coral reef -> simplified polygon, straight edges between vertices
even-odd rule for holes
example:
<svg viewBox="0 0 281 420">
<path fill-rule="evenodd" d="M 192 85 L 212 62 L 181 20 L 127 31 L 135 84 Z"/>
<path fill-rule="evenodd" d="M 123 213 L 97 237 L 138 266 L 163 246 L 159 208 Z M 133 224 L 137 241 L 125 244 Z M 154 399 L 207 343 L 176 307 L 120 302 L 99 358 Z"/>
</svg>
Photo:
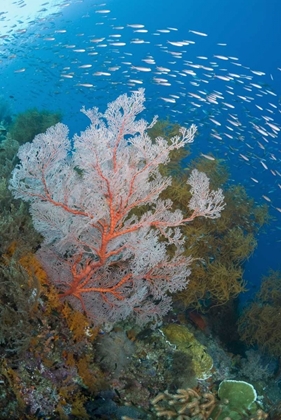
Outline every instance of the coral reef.
<svg viewBox="0 0 281 420">
<path fill-rule="evenodd" d="M 268 414 L 263 411 L 257 401 L 257 393 L 253 385 L 244 381 L 231 380 L 225 379 L 220 383 L 218 391 L 218 396 L 222 404 L 214 410 L 214 415 L 218 420 L 222 420 L 228 417 L 235 420 L 248 418 L 254 420 L 260 420 L 268 418 Z"/>
<path fill-rule="evenodd" d="M 86 398 L 85 394 L 93 395 L 97 389 L 102 389 L 103 375 L 94 361 L 94 351 L 93 344 L 98 332 L 90 326 L 85 316 L 79 312 L 77 313 L 69 307 L 62 305 L 54 289 L 48 284 L 46 275 L 33 255 L 28 255 L 21 258 L 18 263 L 22 278 L 21 286 L 15 296 L 11 306 L 7 300 L 2 309 L 1 330 L 4 340 L 1 347 L 2 353 L 2 363 L 0 371 L 0 387 L 6 398 L 0 401 L 0 408 L 3 418 L 16 418 L 35 419 L 53 415 L 63 419 L 75 414 L 79 418 L 88 418 L 84 405 Z M 21 300 L 20 294 L 24 295 Z"/>
<path fill-rule="evenodd" d="M 170 184 L 172 179 L 161 175 L 159 166 L 167 163 L 171 152 L 193 142 L 196 126 L 180 129 L 180 134 L 175 136 L 168 142 L 159 136 L 154 142 L 147 136 L 147 129 L 155 123 L 155 118 L 150 125 L 144 119 L 137 119 L 138 114 L 144 109 L 144 89 L 139 89 L 130 96 L 122 95 L 109 104 L 104 114 L 99 114 L 96 108 L 82 111 L 89 117 L 91 124 L 80 136 L 75 135 L 72 141 L 68 137 L 68 128 L 62 124 L 58 124 L 39 135 L 31 142 L 21 146 L 18 155 L 21 161 L 13 171 L 10 186 L 15 197 L 30 202 L 33 221 L 36 228 L 45 238 L 38 255 L 52 282 L 60 289 L 62 299 L 66 299 L 77 309 L 85 312 L 97 325 L 132 318 L 141 325 L 149 323 L 156 325 L 169 310 L 172 302 L 170 294 L 185 289 L 190 272 L 189 267 L 192 258 L 182 254 L 185 238 L 181 231 L 180 226 L 202 217 L 216 220 L 224 208 L 224 197 L 221 189 L 210 190 L 208 176 L 194 168 L 187 180 L 190 197 L 187 210 L 189 214 L 184 217 L 179 209 L 172 211 L 172 200 L 161 200 L 159 196 Z M 146 210 L 139 218 L 134 210 L 146 206 Z"/>
<path fill-rule="evenodd" d="M 252 349 L 245 352 L 246 358 L 242 358 L 240 364 L 239 369 L 239 373 L 241 377 L 245 377 L 252 382 L 258 382 L 263 383 L 263 385 L 273 379 L 274 375 L 274 371 L 275 371 L 277 367 L 277 363 L 269 357 L 266 358 L 260 351 Z"/>
<path fill-rule="evenodd" d="M 192 225 L 186 225 L 182 227 L 186 240 L 184 245 L 186 256 L 192 255 L 194 260 L 191 266 L 192 271 L 187 288 L 177 294 L 173 299 L 182 301 L 186 307 L 204 311 L 213 306 L 221 305 L 236 297 L 245 290 L 245 282 L 243 278 L 243 264 L 253 252 L 257 243 L 255 237 L 260 228 L 269 220 L 267 205 L 258 206 L 247 195 L 245 189 L 241 186 L 231 186 L 224 187 L 226 207 L 215 224 L 211 219 L 206 220 L 202 218 L 196 219 Z M 179 176 L 173 176 L 173 183 L 163 194 L 164 198 L 170 197 L 176 206 L 184 212 L 190 197 L 189 191 L 183 188 L 185 180 L 188 176 L 189 170 Z M 189 167 L 197 166 L 205 171 L 210 177 L 212 187 L 216 187 L 218 183 L 227 181 L 227 172 L 222 162 L 218 161 L 210 161 L 200 158 L 192 162 Z"/>
<path fill-rule="evenodd" d="M 33 140 L 36 135 L 44 132 L 50 127 L 61 121 L 62 115 L 58 112 L 50 112 L 46 110 L 40 110 L 33 108 L 34 109 L 29 109 L 17 115 L 10 128 L 9 129 L 9 133 L 12 139 L 16 140 L 20 145 Z"/>
<path fill-rule="evenodd" d="M 158 394 L 151 402 L 156 413 L 157 417 L 165 417 L 167 420 L 175 418 L 178 420 L 199 419 L 208 419 L 210 416 L 215 406 L 215 396 L 211 393 L 204 393 L 201 397 L 194 389 L 178 389 L 176 394 L 170 394 L 167 390 L 163 393 Z"/>
<path fill-rule="evenodd" d="M 19 262 L 14 257 L 10 260 L 2 260 L 0 263 L 0 354 L 3 355 L 19 354 L 26 350 L 30 342 L 32 336 L 38 329 L 38 309 L 40 293 L 40 284 L 36 275 L 29 275 Z"/>
<path fill-rule="evenodd" d="M 281 315 L 280 311 L 281 297 L 281 272 L 277 271 L 271 271 L 268 276 L 264 277 L 259 291 L 256 295 L 255 300 L 247 307 L 241 316 L 238 323 L 238 329 L 242 339 L 249 345 L 257 345 L 263 350 L 274 356 L 280 357 L 281 347 Z"/>
<path fill-rule="evenodd" d="M 183 325 L 173 324 L 170 324 L 163 326 L 162 330 L 165 335 L 170 343 L 175 346 L 180 351 L 186 354 L 191 357 L 192 361 L 192 366 L 196 377 L 201 380 L 206 379 L 211 376 L 211 370 L 213 366 L 213 362 L 212 359 L 206 351 L 206 349 L 203 345 L 199 343 L 192 333 L 189 331 L 187 327 Z"/>
<path fill-rule="evenodd" d="M 224 420 L 228 419 L 235 420 L 262 420 L 267 418 L 268 414 L 255 404 L 256 394 L 252 385 L 241 381 L 234 381 L 224 380 L 220 385 L 217 396 L 214 392 L 201 392 L 190 388 L 184 389 L 178 389 L 176 393 L 172 394 L 167 391 L 158 394 L 151 402 L 157 418 L 164 418 L 168 420 L 174 419 L 179 420 L 209 420 L 213 419 L 218 420 Z"/>
<path fill-rule="evenodd" d="M 42 239 L 41 235 L 36 232 L 33 226 L 29 211 L 28 205 L 14 199 L 8 187 L 8 181 L 15 166 L 18 162 L 17 154 L 20 144 L 32 139 L 34 135 L 41 132 L 46 129 L 59 120 L 60 116 L 56 114 L 46 111 L 35 111 L 20 114 L 15 120 L 12 127 L 9 127 L 7 132 L 1 142 L 0 155 L 0 211 L 1 215 L 0 220 L 1 237 L 0 250 L 0 255 L 6 253 L 12 242 L 17 242 L 17 253 L 20 254 L 37 249 Z"/>
<path fill-rule="evenodd" d="M 135 351 L 135 346 L 133 342 L 128 338 L 126 332 L 118 329 L 116 331 L 114 330 L 107 334 L 100 335 L 96 340 L 97 356 L 96 360 L 99 365 L 104 370 L 108 372 L 112 372 L 114 377 L 118 377 L 130 361 L 130 359 Z"/>
<path fill-rule="evenodd" d="M 8 354 L 14 353 L 19 354 L 28 344 L 32 335 L 36 333 L 37 327 L 40 317 L 37 313 L 41 291 L 39 270 L 39 263 L 32 253 L 39 247 L 42 237 L 34 230 L 27 203 L 15 201 L 8 187 L 8 181 L 12 170 L 18 161 L 16 155 L 20 144 L 8 132 L 1 142 L 0 155 L 0 226 L 1 232 L 0 255 L 0 299 L 1 303 L 0 316 L 1 323 L 0 330 L 1 353 Z M 41 121 L 45 128 L 52 122 L 51 113 L 46 113 L 47 118 L 44 113 L 41 117 Z"/>
<path fill-rule="evenodd" d="M 1 208 L 0 281 L 0 349 L 1 355 L 0 378 L 0 411 L 2 418 L 33 420 L 45 418 L 60 419 L 75 419 L 101 418 L 107 420 L 152 419 L 159 418 L 174 419 L 194 418 L 222 420 L 229 415 L 229 408 L 218 396 L 217 383 L 225 378 L 234 379 L 247 374 L 246 369 L 239 371 L 244 363 L 233 357 L 210 331 L 210 318 L 185 327 L 187 320 L 184 315 L 173 312 L 168 316 L 183 325 L 172 324 L 168 317 L 164 320 L 167 336 L 158 329 L 141 328 L 130 322 L 120 322 L 111 331 L 96 329 L 86 315 L 63 302 L 34 254 L 43 239 L 33 228 L 27 204 L 14 201 L 7 187 L 7 181 L 17 161 L 16 155 L 19 145 L 16 136 L 20 142 L 32 140 L 33 135 L 43 131 L 56 121 L 45 112 L 45 124 L 40 120 L 43 115 L 34 110 L 17 121 L 9 134 L 9 124 L 5 122 L 0 151 L 0 204 Z M 241 187 L 226 187 L 226 198 L 228 206 L 217 221 L 196 218 L 193 226 L 183 227 L 187 239 L 184 252 L 187 257 L 192 253 L 197 258 L 193 263 L 193 273 L 188 285 L 189 295 L 178 295 L 173 307 L 183 302 L 186 307 L 196 307 L 202 310 L 229 301 L 244 288 L 242 266 L 255 245 L 255 235 L 262 224 L 267 221 L 267 207 L 256 207 Z M 160 166 L 161 176 L 172 176 L 171 184 L 161 199 L 173 199 L 172 210 L 180 209 L 185 218 L 191 214 L 187 209 L 192 194 L 185 184 L 192 170 L 205 171 L 210 179 L 210 187 L 216 189 L 227 180 L 227 171 L 222 162 L 199 159 L 192 162 L 186 172 L 179 163 L 190 154 L 187 147 L 170 152 L 170 164 Z M 264 398 L 266 412 L 271 410 L 271 419 L 276 420 L 281 411 L 277 382 L 271 380 L 263 370 L 261 378 L 264 382 L 255 387 L 263 396 L 268 389 L 271 397 L 275 392 L 275 399 Z M 179 134 L 179 127 L 166 121 L 158 123 L 149 130 L 154 145 L 156 137 L 162 136 L 170 146 L 172 137 Z M 262 419 L 267 417 L 260 407 L 256 406 L 252 412 L 235 413 L 234 419 Z M 218 318 L 210 311 L 208 316 L 218 325 L 217 318 L 226 319 L 222 307 L 213 309 Z M 130 216 L 142 217 L 144 213 L 152 209 L 148 206 L 139 206 Z M 270 297 L 276 288 L 274 283 L 264 291 L 269 303 L 274 304 Z M 167 244 L 163 236 L 158 241 L 165 243 L 168 255 L 174 256 L 174 244 Z M 84 174 L 75 168 L 78 178 Z M 168 338 L 168 330 L 173 331 Z M 25 127 L 29 120 L 30 128 Z"/>
<path fill-rule="evenodd" d="M 41 241 L 41 236 L 34 230 L 27 204 L 15 201 L 7 187 L 7 181 L 17 161 L 16 155 L 19 144 L 8 131 L 1 143 L 0 156 L 0 204 L 1 216 L 0 221 L 1 233 L 0 256 L 0 352 L 1 356 L 0 379 L 0 418 L 27 419 L 34 419 L 53 416 L 64 419 L 71 415 L 80 418 L 88 418 L 84 405 L 86 398 L 85 394 L 93 395 L 97 388 L 102 389 L 103 374 L 94 362 L 93 342 L 98 332 L 89 323 L 86 317 L 80 312 L 76 312 L 67 305 L 62 305 L 54 288 L 49 283 L 46 274 L 34 254 Z M 29 121 L 30 125 L 39 133 L 43 126 L 44 130 L 55 121 L 49 113 L 41 113 L 39 127 L 36 121 Z"/>
</svg>

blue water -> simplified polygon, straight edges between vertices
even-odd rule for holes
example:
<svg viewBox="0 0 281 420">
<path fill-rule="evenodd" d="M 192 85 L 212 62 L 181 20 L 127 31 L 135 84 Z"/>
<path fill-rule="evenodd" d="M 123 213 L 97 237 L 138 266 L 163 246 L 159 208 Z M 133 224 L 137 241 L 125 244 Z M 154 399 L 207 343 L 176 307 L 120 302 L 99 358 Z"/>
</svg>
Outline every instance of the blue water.
<svg viewBox="0 0 281 420">
<path fill-rule="evenodd" d="M 79 112 L 82 106 L 88 107 L 97 106 L 104 110 L 107 103 L 123 93 L 128 93 L 140 87 L 145 87 L 147 102 L 144 117 L 150 120 L 155 114 L 187 126 L 193 122 L 198 125 L 200 134 L 192 148 L 192 159 L 200 152 L 212 154 L 217 158 L 224 159 L 230 168 L 233 182 L 243 184 L 258 204 L 268 203 L 273 220 L 258 236 L 258 247 L 245 266 L 245 277 L 250 286 L 250 291 L 244 299 L 248 299 L 269 269 L 281 269 L 281 213 L 275 208 L 281 208 L 281 175 L 280 155 L 281 149 L 279 131 L 271 129 L 265 122 L 269 122 L 281 128 L 281 52 L 279 43 L 281 39 L 281 2 L 277 0 L 209 0 L 110 0 L 105 3 L 90 0 L 68 2 L 69 6 L 62 7 L 60 12 L 29 24 L 24 35 L 15 31 L 1 41 L 1 95 L 10 102 L 13 113 L 21 112 L 28 108 L 34 107 L 63 112 L 63 120 L 70 128 L 71 134 L 83 130 L 88 123 L 84 115 Z M 215 91 L 223 97 L 214 104 L 202 99 Z M 263 136 L 254 129 L 253 124 L 267 128 L 271 135 Z M 241 124 L 238 128 L 229 123 L 229 114 L 236 116 Z M 195 75 L 181 74 L 184 70 L 194 71 Z M 188 45 L 178 46 L 171 44 L 189 41 Z M 155 81 L 155 78 L 165 79 L 167 85 Z M 145 25 L 141 29 L 130 26 L 134 24 Z M 139 67 L 151 68 L 150 72 L 139 70 Z M 227 77 L 231 74 L 229 81 L 212 75 Z M 149 64 L 142 59 L 153 60 L 155 64 Z M 144 28 L 149 32 L 134 32 Z M 217 134 L 223 138 L 218 139 L 211 134 Z M 104 10 L 111 10 L 106 13 L 95 13 Z M 213 70 L 203 69 L 197 65 L 204 66 Z M 268 169 L 264 168 L 260 161 L 265 163 Z M 189 30 L 208 35 L 196 34 Z M 113 45 L 120 42 L 126 45 Z M 251 181 L 252 176 L 258 183 Z M 211 118 L 220 124 L 213 123 Z"/>
</svg>

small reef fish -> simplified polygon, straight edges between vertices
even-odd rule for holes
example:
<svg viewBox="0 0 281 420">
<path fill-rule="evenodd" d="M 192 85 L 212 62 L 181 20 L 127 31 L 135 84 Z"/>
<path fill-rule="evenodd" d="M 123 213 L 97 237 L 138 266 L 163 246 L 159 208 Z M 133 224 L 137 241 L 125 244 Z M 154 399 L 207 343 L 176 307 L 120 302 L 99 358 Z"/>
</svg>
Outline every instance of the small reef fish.
<svg viewBox="0 0 281 420">
<path fill-rule="evenodd" d="M 201 153 L 200 155 L 209 160 L 214 161 L 215 159 L 215 158 L 209 155 L 208 155 Z"/>
</svg>

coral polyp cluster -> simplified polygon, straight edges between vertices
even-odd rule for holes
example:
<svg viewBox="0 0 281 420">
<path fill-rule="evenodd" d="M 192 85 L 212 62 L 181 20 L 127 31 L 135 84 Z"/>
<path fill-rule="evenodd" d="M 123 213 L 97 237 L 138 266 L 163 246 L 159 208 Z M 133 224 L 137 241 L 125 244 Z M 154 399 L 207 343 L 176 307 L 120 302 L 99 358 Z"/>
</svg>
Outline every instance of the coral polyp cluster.
<svg viewBox="0 0 281 420">
<path fill-rule="evenodd" d="M 166 391 L 156 396 L 151 402 L 156 413 L 157 417 L 162 417 L 168 420 L 173 419 L 181 420 L 198 419 L 208 419 L 210 416 L 216 404 L 215 397 L 212 393 L 204 393 L 201 397 L 194 389 L 178 389 L 175 395 Z"/>
</svg>

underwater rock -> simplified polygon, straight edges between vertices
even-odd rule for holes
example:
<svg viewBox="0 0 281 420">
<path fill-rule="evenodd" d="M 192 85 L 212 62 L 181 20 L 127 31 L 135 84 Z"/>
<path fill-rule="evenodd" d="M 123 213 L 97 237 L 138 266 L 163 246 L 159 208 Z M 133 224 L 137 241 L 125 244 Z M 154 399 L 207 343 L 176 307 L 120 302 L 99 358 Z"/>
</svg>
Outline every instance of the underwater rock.
<svg viewBox="0 0 281 420">
<path fill-rule="evenodd" d="M 200 343 L 197 340 L 191 332 L 185 326 L 176 324 L 170 324 L 162 328 L 163 332 L 171 344 L 175 345 L 177 349 L 191 356 L 192 358 L 192 364 L 195 374 L 198 379 L 204 380 L 211 376 L 211 370 L 213 366 L 213 361 L 210 355 L 206 352 L 206 348 Z"/>
</svg>

